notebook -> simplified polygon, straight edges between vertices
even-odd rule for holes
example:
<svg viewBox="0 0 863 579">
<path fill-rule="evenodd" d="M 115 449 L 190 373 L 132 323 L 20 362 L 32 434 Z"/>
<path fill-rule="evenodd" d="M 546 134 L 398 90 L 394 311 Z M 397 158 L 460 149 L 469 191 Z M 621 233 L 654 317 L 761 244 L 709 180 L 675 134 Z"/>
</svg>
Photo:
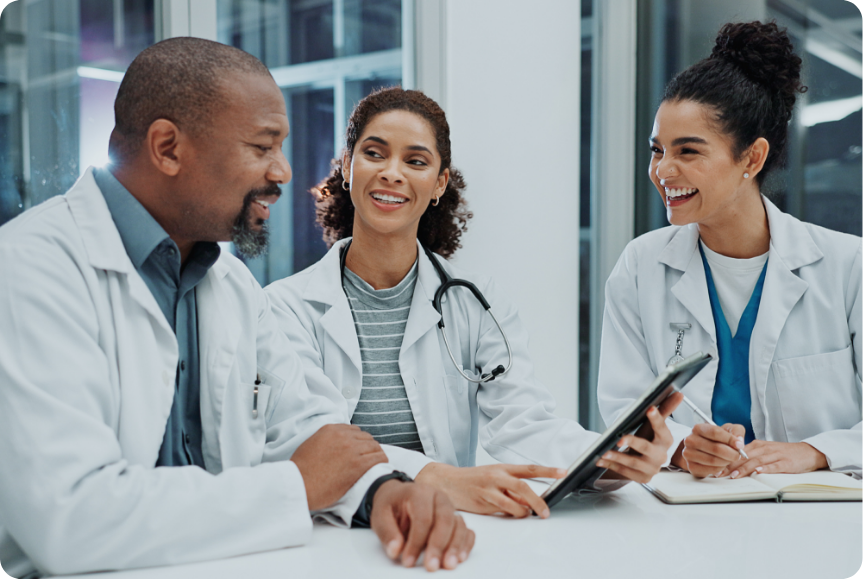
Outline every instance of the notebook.
<svg viewBox="0 0 863 579">
<path fill-rule="evenodd" d="M 844 474 L 827 471 L 821 471 L 799 474 L 756 474 L 738 479 L 724 478 L 719 479 L 713 478 L 698 479 L 689 473 L 663 471 L 654 476 L 651 481 L 643 486 L 663 501 L 670 504 L 680 504 L 751 501 L 769 499 L 780 501 L 861 501 L 863 494 L 861 481 Z"/>
</svg>

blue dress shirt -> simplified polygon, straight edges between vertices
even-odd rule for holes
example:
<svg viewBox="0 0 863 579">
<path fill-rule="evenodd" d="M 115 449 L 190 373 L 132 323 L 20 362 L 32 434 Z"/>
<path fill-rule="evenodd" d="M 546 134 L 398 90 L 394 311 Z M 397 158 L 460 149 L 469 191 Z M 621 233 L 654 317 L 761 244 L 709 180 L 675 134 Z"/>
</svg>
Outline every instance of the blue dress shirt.
<svg viewBox="0 0 863 579">
<path fill-rule="evenodd" d="M 196 465 L 203 468 L 199 360 L 195 288 L 218 258 L 220 251 L 218 244 L 213 242 L 200 242 L 195 244 L 184 266 L 177 245 L 137 199 L 107 169 L 94 169 L 94 176 L 97 184 L 102 192 L 129 257 L 151 292 L 177 338 L 179 353 L 174 400 L 156 466 L 173 466 Z"/>
</svg>

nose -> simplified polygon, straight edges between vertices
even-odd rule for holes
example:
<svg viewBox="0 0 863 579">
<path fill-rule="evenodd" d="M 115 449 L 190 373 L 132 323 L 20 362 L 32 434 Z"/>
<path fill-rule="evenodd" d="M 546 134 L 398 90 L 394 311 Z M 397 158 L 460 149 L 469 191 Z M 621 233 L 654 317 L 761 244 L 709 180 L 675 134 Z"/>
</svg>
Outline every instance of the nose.
<svg viewBox="0 0 863 579">
<path fill-rule="evenodd" d="M 381 169 L 379 176 L 382 180 L 388 183 L 403 183 L 404 177 L 400 170 L 399 160 L 396 156 L 392 156 Z"/>
<path fill-rule="evenodd" d="M 275 158 L 268 168 L 267 179 L 272 182 L 280 184 L 286 184 L 292 179 L 292 169 L 281 148 L 279 148 L 275 154 Z"/>
<path fill-rule="evenodd" d="M 655 162 L 654 171 L 657 177 L 661 181 L 671 178 L 677 175 L 678 173 L 677 169 L 674 164 L 670 159 L 664 159 L 664 158 Z"/>
</svg>

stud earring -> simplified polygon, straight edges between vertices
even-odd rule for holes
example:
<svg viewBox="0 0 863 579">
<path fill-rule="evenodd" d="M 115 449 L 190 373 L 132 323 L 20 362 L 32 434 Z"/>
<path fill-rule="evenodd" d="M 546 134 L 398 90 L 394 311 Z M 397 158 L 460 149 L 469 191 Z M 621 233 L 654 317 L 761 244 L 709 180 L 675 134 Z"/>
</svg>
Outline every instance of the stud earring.
<svg viewBox="0 0 863 579">
<path fill-rule="evenodd" d="M 748 179 L 750 175 L 748 174 L 750 173 L 746 172 L 743 175 L 744 179 Z"/>
</svg>

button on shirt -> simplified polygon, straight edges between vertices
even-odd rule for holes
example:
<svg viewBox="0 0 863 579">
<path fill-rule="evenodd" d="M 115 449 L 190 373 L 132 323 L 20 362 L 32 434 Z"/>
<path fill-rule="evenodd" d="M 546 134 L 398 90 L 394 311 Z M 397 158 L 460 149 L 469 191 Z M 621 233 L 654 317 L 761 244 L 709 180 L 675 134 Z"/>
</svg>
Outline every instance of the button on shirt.
<svg viewBox="0 0 863 579">
<path fill-rule="evenodd" d="M 130 259 L 154 297 L 178 341 L 179 359 L 175 382 L 174 400 L 156 466 L 173 466 L 196 465 L 204 468 L 202 452 L 202 432 L 200 412 L 200 381 L 195 288 L 218 258 L 220 251 L 218 243 L 202 242 L 196 243 L 183 267 L 177 245 L 137 199 L 106 169 L 95 169 L 94 176 L 97 184 L 102 192 Z"/>
</svg>

